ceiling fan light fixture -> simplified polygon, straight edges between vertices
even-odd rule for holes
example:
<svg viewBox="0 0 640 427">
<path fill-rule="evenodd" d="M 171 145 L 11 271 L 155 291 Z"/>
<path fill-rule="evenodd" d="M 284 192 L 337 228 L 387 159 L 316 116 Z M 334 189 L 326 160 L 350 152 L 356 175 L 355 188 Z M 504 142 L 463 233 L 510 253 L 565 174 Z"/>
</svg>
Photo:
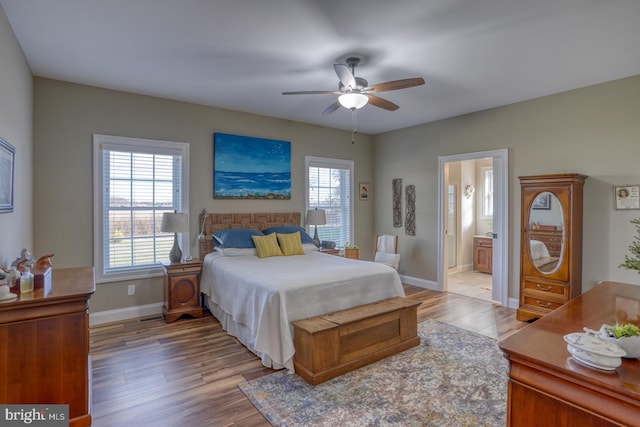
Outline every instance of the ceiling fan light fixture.
<svg viewBox="0 0 640 427">
<path fill-rule="evenodd" d="M 358 93 L 350 92 L 351 93 L 346 93 L 339 96 L 338 99 L 339 103 L 345 108 L 352 110 L 357 110 L 363 108 L 368 102 L 368 97 L 362 93 Z"/>
</svg>

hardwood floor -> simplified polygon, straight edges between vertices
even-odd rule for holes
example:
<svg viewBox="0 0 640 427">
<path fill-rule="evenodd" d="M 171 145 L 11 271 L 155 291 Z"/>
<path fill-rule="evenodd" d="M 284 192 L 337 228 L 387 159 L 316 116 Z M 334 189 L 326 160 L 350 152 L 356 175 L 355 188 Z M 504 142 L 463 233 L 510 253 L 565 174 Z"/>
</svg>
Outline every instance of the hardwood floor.
<svg viewBox="0 0 640 427">
<path fill-rule="evenodd" d="M 223 331 L 218 321 L 208 313 L 203 318 L 195 319 L 184 317 L 169 325 L 161 317 L 145 320 L 132 320 L 93 327 L 90 331 L 90 341 L 93 364 L 92 391 L 92 407 L 93 427 L 132 425 L 137 427 L 148 426 L 266 426 L 270 425 L 245 397 L 236 385 L 249 380 L 274 372 L 262 366 L 259 359 L 238 342 Z M 528 324 L 516 320 L 514 310 L 496 306 L 488 302 L 449 293 L 443 293 L 405 285 L 406 296 L 423 301 L 418 308 L 418 322 L 431 318 L 501 340 Z"/>
</svg>

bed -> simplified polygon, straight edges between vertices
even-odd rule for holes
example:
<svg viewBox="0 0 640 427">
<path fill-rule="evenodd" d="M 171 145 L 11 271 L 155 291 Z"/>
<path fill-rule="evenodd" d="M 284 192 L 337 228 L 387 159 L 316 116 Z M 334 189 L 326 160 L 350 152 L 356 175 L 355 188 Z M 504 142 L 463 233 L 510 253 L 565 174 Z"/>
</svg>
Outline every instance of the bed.
<svg viewBox="0 0 640 427">
<path fill-rule="evenodd" d="M 536 240 L 530 240 L 530 247 L 531 257 L 533 261 L 535 266 L 541 271 L 545 272 L 549 272 L 553 270 L 556 266 L 559 258 L 550 256 L 550 254 L 546 246 L 543 242 Z"/>
<path fill-rule="evenodd" d="M 201 282 L 201 291 L 205 296 L 205 303 L 227 332 L 261 358 L 263 365 L 276 369 L 284 368 L 294 371 L 293 357 L 295 352 L 291 322 L 297 320 L 332 312 L 394 297 L 405 295 L 398 273 L 391 267 L 378 263 L 350 259 L 321 253 L 310 243 L 301 243 L 303 254 L 287 256 L 269 256 L 261 258 L 249 248 L 234 248 L 224 244 L 221 249 L 214 251 L 211 236 L 227 230 L 245 230 L 270 231 L 278 227 L 299 227 L 301 218 L 300 213 L 274 214 L 210 214 L 200 218 L 207 237 L 201 244 L 201 256 L 203 263 Z M 302 242 L 311 238 L 303 233 L 301 237 Z"/>
</svg>

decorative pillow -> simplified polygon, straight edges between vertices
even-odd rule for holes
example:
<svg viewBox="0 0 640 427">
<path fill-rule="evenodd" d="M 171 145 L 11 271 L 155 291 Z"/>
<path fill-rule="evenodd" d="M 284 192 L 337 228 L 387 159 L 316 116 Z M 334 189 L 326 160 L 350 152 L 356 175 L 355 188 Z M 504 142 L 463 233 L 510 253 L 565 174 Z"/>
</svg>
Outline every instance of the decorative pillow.
<svg viewBox="0 0 640 427">
<path fill-rule="evenodd" d="M 277 238 L 280 248 L 284 256 L 297 255 L 305 255 L 302 245 L 301 241 L 300 232 L 296 231 L 295 233 L 286 234 L 276 233 Z"/>
<path fill-rule="evenodd" d="M 306 231 L 303 227 L 299 226 L 295 226 L 291 225 L 292 226 L 277 226 L 264 229 L 262 233 L 267 234 L 274 233 L 289 234 L 299 231 L 300 233 L 301 241 L 303 244 L 308 243 L 315 243 L 313 239 Z"/>
<path fill-rule="evenodd" d="M 276 233 L 272 233 L 265 236 L 252 236 L 252 239 L 256 247 L 258 257 L 263 258 L 275 256 L 281 256 L 283 255 L 277 241 Z"/>
<path fill-rule="evenodd" d="M 216 251 L 220 253 L 221 255 L 230 257 L 231 256 L 247 256 L 249 255 L 256 256 L 257 252 L 255 248 L 230 248 L 216 247 Z"/>
<path fill-rule="evenodd" d="M 235 228 L 233 229 L 229 229 L 221 230 L 213 234 L 213 237 L 216 245 L 225 248 L 255 248 L 255 245 L 252 239 L 252 236 L 262 236 L 264 234 L 254 229 L 240 228 Z"/>
<path fill-rule="evenodd" d="M 304 243 L 303 242 L 302 247 L 305 253 L 314 252 L 318 252 L 318 247 L 314 244 L 316 243 Z"/>
</svg>

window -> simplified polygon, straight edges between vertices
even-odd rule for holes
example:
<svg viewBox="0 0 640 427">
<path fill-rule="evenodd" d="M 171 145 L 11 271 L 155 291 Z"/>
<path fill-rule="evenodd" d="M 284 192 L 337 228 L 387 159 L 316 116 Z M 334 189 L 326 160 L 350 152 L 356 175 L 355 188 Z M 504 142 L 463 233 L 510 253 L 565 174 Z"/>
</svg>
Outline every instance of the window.
<svg viewBox="0 0 640 427">
<path fill-rule="evenodd" d="M 481 168 L 482 177 L 483 181 L 483 186 L 482 195 L 483 193 L 482 218 L 485 219 L 489 219 L 493 218 L 493 169 L 488 167 L 484 168 Z"/>
<path fill-rule="evenodd" d="M 319 239 L 332 241 L 341 246 L 348 242 L 353 242 L 353 212 L 352 193 L 353 161 L 314 157 L 307 156 L 305 160 L 307 175 L 307 210 L 316 208 L 325 210 L 327 223 L 318 227 L 318 233 Z M 309 233 L 313 236 L 314 226 L 308 226 Z"/>
<path fill-rule="evenodd" d="M 104 282 L 147 277 L 161 273 L 159 263 L 167 261 L 173 242 L 173 234 L 159 232 L 163 212 L 182 211 L 188 206 L 188 168 L 189 144 L 172 142 L 100 135 L 94 135 L 94 259 L 97 282 Z M 185 255 L 189 254 L 188 233 L 182 233 L 180 245 Z"/>
</svg>

